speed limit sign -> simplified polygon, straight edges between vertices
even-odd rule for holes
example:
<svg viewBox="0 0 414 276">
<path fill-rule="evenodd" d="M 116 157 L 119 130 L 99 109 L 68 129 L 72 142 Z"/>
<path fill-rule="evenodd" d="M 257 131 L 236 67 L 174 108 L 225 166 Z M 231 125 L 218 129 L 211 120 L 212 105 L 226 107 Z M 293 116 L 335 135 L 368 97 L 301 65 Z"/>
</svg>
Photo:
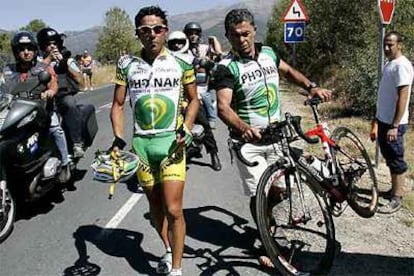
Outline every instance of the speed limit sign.
<svg viewBox="0 0 414 276">
<path fill-rule="evenodd" d="M 305 24 L 304 20 L 299 22 L 285 22 L 284 42 L 287 43 L 294 43 L 303 42 L 305 41 L 304 36 L 305 38 L 304 32 L 305 34 Z"/>
</svg>

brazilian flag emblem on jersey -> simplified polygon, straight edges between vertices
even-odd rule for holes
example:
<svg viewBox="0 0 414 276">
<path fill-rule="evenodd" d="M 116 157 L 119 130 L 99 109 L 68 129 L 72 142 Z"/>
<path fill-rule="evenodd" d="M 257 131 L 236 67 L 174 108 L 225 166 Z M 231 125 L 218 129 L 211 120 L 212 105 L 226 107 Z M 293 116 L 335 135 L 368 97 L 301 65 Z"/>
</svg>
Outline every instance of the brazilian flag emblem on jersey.
<svg viewBox="0 0 414 276">
<path fill-rule="evenodd" d="M 279 107 L 279 99 L 277 99 L 277 90 L 275 85 L 271 84 L 270 84 L 266 86 L 261 86 L 256 93 L 257 97 L 256 95 L 250 102 L 250 106 L 253 106 L 258 107 L 255 111 L 259 116 L 266 117 L 269 115 L 274 115 L 277 111 Z"/>
<path fill-rule="evenodd" d="M 173 101 L 169 98 L 165 96 L 161 95 L 145 95 L 137 100 L 135 104 L 135 118 L 137 122 L 141 129 L 145 130 L 156 129 L 166 129 L 173 123 L 175 115 L 175 106 Z"/>
</svg>

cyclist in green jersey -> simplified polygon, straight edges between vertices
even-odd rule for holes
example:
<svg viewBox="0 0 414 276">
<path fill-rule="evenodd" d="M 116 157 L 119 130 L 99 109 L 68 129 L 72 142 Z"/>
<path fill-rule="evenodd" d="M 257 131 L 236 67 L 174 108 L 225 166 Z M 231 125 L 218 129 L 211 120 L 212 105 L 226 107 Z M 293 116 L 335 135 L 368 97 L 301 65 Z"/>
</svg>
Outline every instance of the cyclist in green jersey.
<svg viewBox="0 0 414 276">
<path fill-rule="evenodd" d="M 242 181 L 244 185 L 246 195 L 250 196 L 250 208 L 252 216 L 256 220 L 255 210 L 256 188 L 262 174 L 268 165 L 276 161 L 279 156 L 283 156 L 277 144 L 266 145 L 260 144 L 261 135 L 259 131 L 271 123 L 282 119 L 281 104 L 279 85 L 279 72 L 285 75 L 287 79 L 307 90 L 309 97 L 318 96 L 327 102 L 331 96 L 331 91 L 319 87 L 284 61 L 279 58 L 271 48 L 255 42 L 256 28 L 253 15 L 246 9 L 234 9 L 227 14 L 225 20 L 225 34 L 232 47 L 230 53 L 220 61 L 213 76 L 218 99 L 218 113 L 223 122 L 229 126 L 231 139 L 247 141 L 243 148 L 243 156 L 250 161 L 257 161 L 259 165 L 252 167 L 248 166 L 236 159 Z M 267 257 L 261 256 L 259 261 L 266 266 L 273 265 Z M 283 191 L 285 183 L 277 183 L 275 190 Z"/>
<path fill-rule="evenodd" d="M 185 234 L 185 222 L 183 214 L 182 203 L 186 172 L 185 163 L 185 147 L 191 140 L 191 129 L 199 107 L 197 96 L 194 70 L 192 65 L 186 60 L 173 56 L 165 46 L 168 29 L 168 24 L 165 12 L 155 5 L 141 9 L 135 17 L 136 33 L 144 47 L 138 56 L 124 55 L 118 60 L 113 103 L 111 111 L 111 119 L 115 139 L 113 145 L 115 151 L 124 147 L 126 143 L 123 139 L 125 98 L 128 90 L 134 119 L 134 135 L 132 143 L 133 148 L 139 159 L 139 166 L 137 171 L 138 181 L 143 188 L 149 201 L 151 220 L 163 241 L 166 251 L 157 268 L 157 273 L 172 275 L 182 275 L 181 266 Z M 184 98 L 189 99 L 185 119 L 182 118 L 182 102 Z"/>
</svg>

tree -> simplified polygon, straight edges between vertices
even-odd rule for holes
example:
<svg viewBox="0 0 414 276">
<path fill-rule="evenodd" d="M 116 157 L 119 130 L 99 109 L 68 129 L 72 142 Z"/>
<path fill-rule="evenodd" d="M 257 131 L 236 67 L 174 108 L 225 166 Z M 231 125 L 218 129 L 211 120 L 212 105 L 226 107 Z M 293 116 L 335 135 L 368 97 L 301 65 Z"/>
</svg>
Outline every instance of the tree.
<svg viewBox="0 0 414 276">
<path fill-rule="evenodd" d="M 10 43 L 11 37 L 10 33 L 6 33 L 8 32 L 0 34 L 0 72 L 1 70 L 1 69 L 6 63 L 11 62 L 13 58 L 12 54 L 11 47 Z"/>
<path fill-rule="evenodd" d="M 40 19 L 35 19 L 31 21 L 30 20 L 29 24 L 20 28 L 21 31 L 27 31 L 35 33 L 42 29 L 43 28 L 47 27 L 47 24 L 43 21 Z"/>
<path fill-rule="evenodd" d="M 128 53 L 136 53 L 139 49 L 139 43 L 135 40 L 134 26 L 127 13 L 122 9 L 118 7 L 114 7 L 105 13 L 105 25 L 98 39 L 97 49 L 95 54 L 98 59 L 105 61 L 112 62 L 117 60 L 121 54 Z"/>
<path fill-rule="evenodd" d="M 378 37 L 379 13 L 376 0 L 352 0 L 348 1 L 338 0 L 302 0 L 310 18 L 305 31 L 306 42 L 295 45 L 296 55 L 296 67 L 320 83 L 324 82 L 336 89 L 335 95 L 338 101 L 342 103 L 345 108 L 352 113 L 371 116 L 375 109 L 376 95 L 378 80 Z M 270 45 L 286 60 L 290 60 L 289 56 L 292 51 L 292 44 L 283 44 L 283 24 L 281 20 L 288 7 L 290 0 L 281 0 L 279 5 L 275 6 L 268 24 L 268 30 L 265 41 Z M 414 42 L 414 26 L 410 18 L 414 18 L 414 7 L 410 1 L 397 1 L 396 9 L 392 23 L 386 27 L 387 31 L 396 30 L 405 35 L 406 52 L 410 48 L 408 55 L 413 60 Z"/>
</svg>

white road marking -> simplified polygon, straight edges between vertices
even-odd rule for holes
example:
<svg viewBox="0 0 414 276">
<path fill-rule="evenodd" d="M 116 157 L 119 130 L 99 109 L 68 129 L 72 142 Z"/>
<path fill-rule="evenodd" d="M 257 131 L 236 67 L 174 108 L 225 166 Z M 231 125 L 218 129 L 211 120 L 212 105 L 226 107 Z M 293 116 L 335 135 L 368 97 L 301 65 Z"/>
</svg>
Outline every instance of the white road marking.
<svg viewBox="0 0 414 276">
<path fill-rule="evenodd" d="M 104 109 L 110 109 L 112 106 L 112 102 L 105 104 L 101 106 L 99 106 L 95 113 L 99 113 L 100 112 Z M 129 96 L 127 96 L 125 100 L 125 102 L 129 102 Z"/>
<path fill-rule="evenodd" d="M 105 228 L 109 229 L 113 229 L 117 227 L 120 223 L 127 215 L 137 203 L 143 195 L 144 194 L 138 193 L 136 193 L 132 195 L 118 211 L 112 218 L 105 226 Z"/>
<path fill-rule="evenodd" d="M 105 104 L 103 105 L 98 107 L 98 109 L 94 112 L 97 113 L 98 113 L 104 110 L 104 109 L 108 109 L 112 107 L 112 103 L 107 103 L 109 104 Z"/>
</svg>

